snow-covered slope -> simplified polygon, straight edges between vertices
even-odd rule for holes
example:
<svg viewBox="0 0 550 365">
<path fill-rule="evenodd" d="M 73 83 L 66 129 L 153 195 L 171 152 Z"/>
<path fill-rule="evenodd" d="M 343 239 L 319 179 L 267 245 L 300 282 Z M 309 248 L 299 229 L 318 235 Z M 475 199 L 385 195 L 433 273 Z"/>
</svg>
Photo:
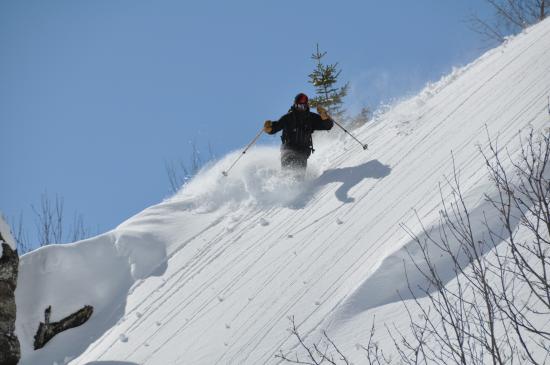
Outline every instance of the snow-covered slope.
<svg viewBox="0 0 550 365">
<path fill-rule="evenodd" d="M 477 145 L 486 149 L 488 134 L 513 154 L 519 149 L 518 131 L 530 127 L 540 130 L 550 125 L 546 102 L 550 87 L 550 23 L 549 19 L 423 90 L 420 94 L 395 106 L 375 121 L 355 131 L 359 139 L 369 143 L 369 151 L 344 135 L 331 139 L 324 132 L 315 134 L 316 152 L 310 160 L 310 174 L 304 184 L 280 173 L 277 148 L 255 147 L 226 178 L 221 173 L 240 152 L 231 154 L 204 170 L 177 195 L 146 210 L 102 236 L 69 245 L 45 247 L 22 257 L 17 296 L 18 311 L 17 330 L 22 344 L 23 364 L 45 364 L 69 362 L 73 364 L 238 364 L 278 363 L 273 355 L 296 344 L 287 330 L 289 316 L 294 316 L 304 335 L 328 327 L 347 350 L 365 339 L 359 338 L 372 313 L 383 313 L 380 318 L 399 322 L 400 314 L 395 312 L 400 300 L 395 290 L 405 289 L 403 262 L 410 239 L 399 224 L 403 223 L 418 233 L 420 229 L 413 208 L 426 226 L 437 224 L 440 197 L 437 183 L 453 173 L 451 150 L 472 214 L 481 215 L 485 208 L 482 194 L 492 192 Z M 52 320 L 59 319 L 90 303 L 95 309 L 92 319 L 82 327 L 57 335 L 44 349 L 32 352 L 32 338 L 46 307 L 52 303 Z"/>
</svg>

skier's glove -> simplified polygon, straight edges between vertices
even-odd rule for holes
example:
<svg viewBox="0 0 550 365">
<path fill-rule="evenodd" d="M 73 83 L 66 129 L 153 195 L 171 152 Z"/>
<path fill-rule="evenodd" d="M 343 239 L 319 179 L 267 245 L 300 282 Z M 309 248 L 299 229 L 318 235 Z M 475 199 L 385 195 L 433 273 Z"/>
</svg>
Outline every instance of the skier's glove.
<svg viewBox="0 0 550 365">
<path fill-rule="evenodd" d="M 319 105 L 318 107 L 317 105 L 317 111 L 320 116 L 322 120 L 326 120 L 330 119 L 330 117 L 326 109 L 323 107 Z"/>
<path fill-rule="evenodd" d="M 270 120 L 266 120 L 268 121 L 265 121 L 263 130 L 267 133 L 270 134 L 272 131 L 272 122 Z"/>
</svg>

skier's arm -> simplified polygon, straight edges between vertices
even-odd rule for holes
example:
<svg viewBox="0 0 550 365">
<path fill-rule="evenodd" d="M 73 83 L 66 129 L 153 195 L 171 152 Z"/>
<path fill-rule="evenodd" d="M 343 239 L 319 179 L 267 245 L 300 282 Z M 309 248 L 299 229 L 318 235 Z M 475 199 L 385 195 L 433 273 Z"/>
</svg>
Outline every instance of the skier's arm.
<svg viewBox="0 0 550 365">
<path fill-rule="evenodd" d="M 333 127 L 334 123 L 332 119 L 329 116 L 327 119 L 323 120 L 321 116 L 315 113 L 311 113 L 312 115 L 312 122 L 313 130 L 329 130 Z"/>
<path fill-rule="evenodd" d="M 264 131 L 269 134 L 274 134 L 278 132 L 284 128 L 285 118 L 284 116 L 279 119 L 279 121 L 267 121 L 264 125 Z"/>
</svg>

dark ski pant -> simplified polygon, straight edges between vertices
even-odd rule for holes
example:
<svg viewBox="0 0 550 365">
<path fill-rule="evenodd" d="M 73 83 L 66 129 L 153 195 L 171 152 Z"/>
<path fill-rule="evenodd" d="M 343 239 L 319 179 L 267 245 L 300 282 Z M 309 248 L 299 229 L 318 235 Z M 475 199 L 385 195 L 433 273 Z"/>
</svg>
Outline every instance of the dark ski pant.
<svg viewBox="0 0 550 365">
<path fill-rule="evenodd" d="M 281 165 L 283 169 L 291 169 L 305 172 L 307 165 L 307 159 L 309 158 L 310 152 L 309 150 L 300 150 L 282 147 L 281 152 Z"/>
</svg>

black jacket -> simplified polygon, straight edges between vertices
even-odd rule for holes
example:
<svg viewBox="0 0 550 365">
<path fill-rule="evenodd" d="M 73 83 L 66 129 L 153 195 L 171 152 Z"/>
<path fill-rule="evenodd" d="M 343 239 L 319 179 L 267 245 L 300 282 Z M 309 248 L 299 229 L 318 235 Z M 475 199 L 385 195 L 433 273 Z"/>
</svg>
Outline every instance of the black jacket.
<svg viewBox="0 0 550 365">
<path fill-rule="evenodd" d="M 313 151 L 312 137 L 311 136 L 315 130 L 330 130 L 333 126 L 334 122 L 330 119 L 326 120 L 322 120 L 318 114 L 309 111 L 298 111 L 292 108 L 287 114 L 283 116 L 277 121 L 272 123 L 272 131 L 268 134 L 274 134 L 282 130 L 283 132 L 281 137 L 284 148 L 293 149 L 303 151 Z"/>
</svg>

